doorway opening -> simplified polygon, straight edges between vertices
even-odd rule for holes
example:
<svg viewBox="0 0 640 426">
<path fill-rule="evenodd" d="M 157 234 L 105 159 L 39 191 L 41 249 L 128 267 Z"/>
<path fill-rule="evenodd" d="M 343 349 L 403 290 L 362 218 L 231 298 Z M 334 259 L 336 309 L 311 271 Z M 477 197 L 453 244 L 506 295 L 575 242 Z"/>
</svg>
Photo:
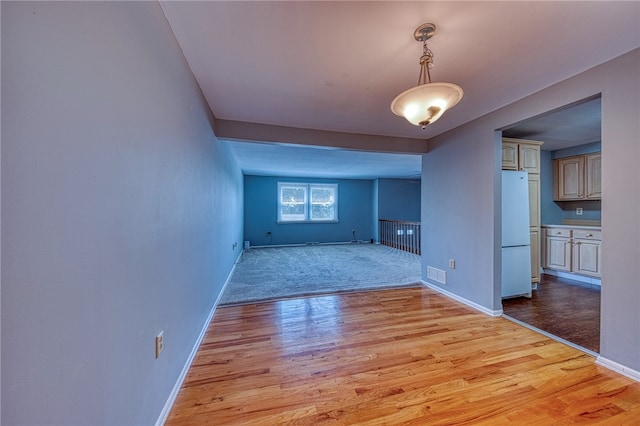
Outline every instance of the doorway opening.
<svg viewBox="0 0 640 426">
<path fill-rule="evenodd" d="M 591 97 L 515 124 L 501 131 L 504 138 L 540 141 L 539 172 L 539 198 L 540 232 L 538 248 L 532 243 L 532 263 L 539 262 L 539 267 L 532 267 L 532 278 L 537 268 L 539 273 L 539 283 L 533 287 L 531 298 L 523 297 L 504 298 L 502 302 L 505 316 L 560 339 L 587 351 L 598 354 L 600 349 L 601 238 L 604 231 L 601 227 L 601 204 L 602 196 L 600 188 L 601 164 L 601 95 Z"/>
</svg>

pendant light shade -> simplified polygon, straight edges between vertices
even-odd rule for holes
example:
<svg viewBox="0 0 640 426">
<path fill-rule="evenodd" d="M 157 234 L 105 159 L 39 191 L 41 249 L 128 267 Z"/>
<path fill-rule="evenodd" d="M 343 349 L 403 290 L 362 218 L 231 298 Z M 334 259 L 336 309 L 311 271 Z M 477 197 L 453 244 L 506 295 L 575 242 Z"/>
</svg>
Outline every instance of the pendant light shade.
<svg viewBox="0 0 640 426">
<path fill-rule="evenodd" d="M 433 65 L 433 53 L 427 46 L 427 42 L 435 33 L 435 24 L 426 23 L 415 29 L 414 38 L 418 41 L 423 43 L 423 54 L 420 58 L 420 72 L 418 80 L 418 85 L 399 94 L 391 103 L 391 109 L 396 115 L 405 117 L 411 123 L 424 128 L 441 117 L 446 110 L 456 105 L 463 98 L 463 91 L 461 87 L 452 83 L 439 82 L 431 83 L 430 69 Z"/>
<path fill-rule="evenodd" d="M 429 124 L 434 122 L 441 117 L 444 112 L 458 103 L 461 99 L 463 95 L 463 91 L 461 87 L 455 84 L 442 82 L 440 83 L 430 83 L 422 84 L 407 90 L 398 95 L 391 103 L 391 109 L 396 115 L 405 117 L 412 124 L 424 128 Z"/>
</svg>

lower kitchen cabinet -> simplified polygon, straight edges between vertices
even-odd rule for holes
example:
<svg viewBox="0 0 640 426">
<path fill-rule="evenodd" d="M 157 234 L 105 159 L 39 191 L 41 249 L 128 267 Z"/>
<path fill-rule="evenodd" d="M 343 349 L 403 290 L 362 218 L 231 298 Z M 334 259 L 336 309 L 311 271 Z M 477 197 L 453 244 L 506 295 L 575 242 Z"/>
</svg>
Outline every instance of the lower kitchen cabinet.
<svg viewBox="0 0 640 426">
<path fill-rule="evenodd" d="M 601 229 L 567 228 L 545 227 L 544 268 L 555 270 L 575 273 L 599 278 L 601 275 Z"/>
<path fill-rule="evenodd" d="M 572 271 L 581 274 L 600 277 L 601 273 L 601 238 L 600 231 L 593 231 L 575 230 L 573 234 Z"/>
<path fill-rule="evenodd" d="M 571 247 L 570 230 L 553 228 L 547 228 L 545 238 L 545 258 L 544 267 L 551 269 L 563 271 L 571 271 L 572 264 L 571 261 Z"/>
</svg>

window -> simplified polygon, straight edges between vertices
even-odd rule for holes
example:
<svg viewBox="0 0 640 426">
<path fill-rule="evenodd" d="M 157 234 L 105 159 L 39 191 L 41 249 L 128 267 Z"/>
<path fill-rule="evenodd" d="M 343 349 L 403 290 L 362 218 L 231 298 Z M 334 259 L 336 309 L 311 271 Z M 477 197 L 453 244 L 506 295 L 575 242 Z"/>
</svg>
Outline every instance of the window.
<svg viewBox="0 0 640 426">
<path fill-rule="evenodd" d="M 338 184 L 310 184 L 298 183 L 278 182 L 278 222 L 338 222 Z"/>
</svg>

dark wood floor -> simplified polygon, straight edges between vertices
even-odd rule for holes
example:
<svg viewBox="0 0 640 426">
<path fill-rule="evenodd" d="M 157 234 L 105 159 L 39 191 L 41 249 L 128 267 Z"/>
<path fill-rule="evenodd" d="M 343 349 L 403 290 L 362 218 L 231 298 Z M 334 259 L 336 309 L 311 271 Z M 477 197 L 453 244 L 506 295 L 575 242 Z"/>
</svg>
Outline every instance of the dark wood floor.
<svg viewBox="0 0 640 426">
<path fill-rule="evenodd" d="M 543 274 L 541 283 L 530 299 L 522 297 L 503 300 L 503 311 L 507 315 L 530 325 L 597 353 L 600 349 L 600 287 L 549 275 Z"/>
</svg>

